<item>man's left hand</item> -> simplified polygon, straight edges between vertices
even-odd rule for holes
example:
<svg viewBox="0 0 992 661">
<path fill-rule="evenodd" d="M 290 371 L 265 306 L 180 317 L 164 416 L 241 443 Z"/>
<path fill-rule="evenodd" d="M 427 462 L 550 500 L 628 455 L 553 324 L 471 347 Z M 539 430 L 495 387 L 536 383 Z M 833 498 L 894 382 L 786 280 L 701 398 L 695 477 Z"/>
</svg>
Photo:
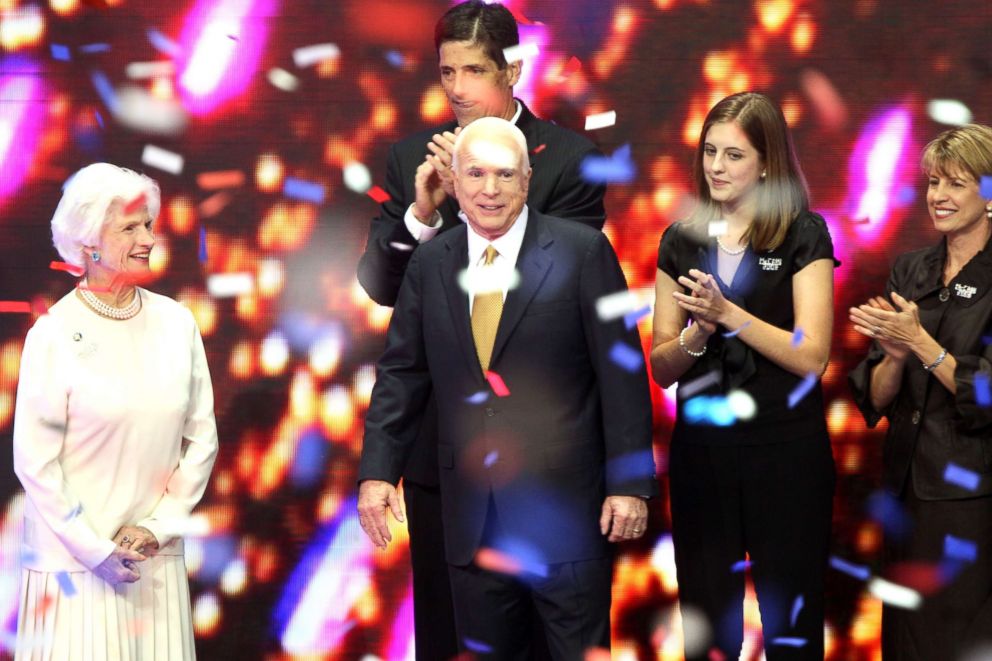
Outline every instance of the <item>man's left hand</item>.
<svg viewBox="0 0 992 661">
<path fill-rule="evenodd" d="M 440 178 L 442 187 L 445 193 L 453 199 L 455 198 L 452 170 L 454 151 L 454 144 L 461 127 L 456 127 L 454 132 L 448 131 L 432 136 L 432 142 L 427 145 L 432 154 L 427 159 L 435 168 Z"/>
<path fill-rule="evenodd" d="M 608 496 L 604 502 L 600 522 L 602 534 L 609 535 L 608 541 L 615 542 L 637 539 L 644 534 L 647 524 L 647 505 L 645 499 L 635 496 Z"/>
</svg>

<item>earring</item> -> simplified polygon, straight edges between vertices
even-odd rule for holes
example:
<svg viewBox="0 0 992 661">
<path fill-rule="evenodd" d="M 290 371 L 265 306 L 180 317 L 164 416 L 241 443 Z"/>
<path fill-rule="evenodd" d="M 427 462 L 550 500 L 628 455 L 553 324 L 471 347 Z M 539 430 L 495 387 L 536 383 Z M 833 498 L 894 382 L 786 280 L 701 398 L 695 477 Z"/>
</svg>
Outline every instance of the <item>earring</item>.
<svg viewBox="0 0 992 661">
<path fill-rule="evenodd" d="M 761 179 L 765 179 L 767 174 L 766 171 L 763 170 L 760 176 Z"/>
<path fill-rule="evenodd" d="M 98 263 L 100 261 L 101 257 L 99 252 L 94 250 L 91 254 L 91 258 L 94 263 Z"/>
<path fill-rule="evenodd" d="M 986 213 L 987 217 L 991 222 L 992 220 L 992 204 L 988 204 L 986 208 Z"/>
</svg>

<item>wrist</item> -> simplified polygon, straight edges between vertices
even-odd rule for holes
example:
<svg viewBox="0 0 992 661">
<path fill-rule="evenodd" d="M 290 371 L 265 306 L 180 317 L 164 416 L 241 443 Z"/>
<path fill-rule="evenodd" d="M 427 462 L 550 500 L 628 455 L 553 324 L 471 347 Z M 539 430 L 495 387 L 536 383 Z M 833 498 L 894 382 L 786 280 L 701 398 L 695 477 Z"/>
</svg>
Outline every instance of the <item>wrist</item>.
<svg viewBox="0 0 992 661">
<path fill-rule="evenodd" d="M 702 336 L 698 330 L 699 324 L 693 324 L 697 329 L 693 334 L 692 338 L 689 337 L 690 326 L 683 328 L 678 337 L 678 342 L 681 349 L 684 353 L 693 358 L 700 358 L 706 353 L 708 336 L 703 332 Z"/>
<path fill-rule="evenodd" d="M 434 218 L 436 211 L 436 207 L 425 213 L 424 210 L 415 204 L 412 213 L 415 219 L 422 224 L 429 227 L 433 226 L 434 222 Z"/>
</svg>

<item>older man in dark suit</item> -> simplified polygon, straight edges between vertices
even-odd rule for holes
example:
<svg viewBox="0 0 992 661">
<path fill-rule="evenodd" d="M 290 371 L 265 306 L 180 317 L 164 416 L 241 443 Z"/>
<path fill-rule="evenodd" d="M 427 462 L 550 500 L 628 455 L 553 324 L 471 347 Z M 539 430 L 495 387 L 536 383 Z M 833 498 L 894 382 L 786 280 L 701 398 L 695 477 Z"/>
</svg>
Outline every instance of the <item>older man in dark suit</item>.
<svg viewBox="0 0 992 661">
<path fill-rule="evenodd" d="M 398 296 L 368 413 L 360 470 L 359 512 L 363 528 L 378 547 L 389 542 L 386 509 L 401 514 L 395 489 L 432 390 L 437 397 L 441 494 L 445 519 L 445 548 L 451 574 L 457 629 L 463 648 L 496 659 L 528 659 L 531 607 L 538 611 L 552 656 L 556 659 L 579 659 L 590 646 L 608 648 L 612 543 L 642 536 L 647 518 L 646 498 L 656 493 L 651 446 L 651 411 L 645 367 L 615 357 L 641 351 L 637 332 L 619 320 L 599 321 L 595 302 L 627 287 L 612 246 L 601 232 L 528 209 L 526 203 L 531 173 L 524 135 L 508 121 L 488 116 L 471 123 L 454 144 L 453 187 L 467 223 L 415 250 Z M 431 186 L 421 177 L 417 186 L 429 195 Z"/>
<path fill-rule="evenodd" d="M 440 80 L 456 120 L 411 136 L 395 144 L 390 150 L 384 187 L 389 196 L 371 225 L 366 251 L 359 262 L 358 279 L 371 298 L 382 305 L 393 306 L 414 247 L 462 225 L 450 178 L 451 150 L 457 129 L 482 116 L 497 116 L 514 122 L 526 137 L 533 168 L 528 197 L 529 208 L 601 229 L 606 217 L 603 201 L 605 186 L 585 182 L 580 175 L 581 162 L 586 156 L 599 153 L 591 142 L 580 135 L 535 117 L 525 104 L 513 97 L 513 87 L 520 78 L 522 62 L 507 62 L 503 50 L 520 42 L 514 16 L 503 5 L 471 0 L 452 7 L 437 23 L 434 43 L 438 53 Z M 413 584 L 417 657 L 419 661 L 446 661 L 457 653 L 448 573 L 441 542 L 442 525 L 437 458 L 436 405 L 431 400 L 415 446 L 403 470 L 404 498 L 408 517 Z M 417 194 L 416 178 L 430 184 L 430 194 Z"/>
</svg>

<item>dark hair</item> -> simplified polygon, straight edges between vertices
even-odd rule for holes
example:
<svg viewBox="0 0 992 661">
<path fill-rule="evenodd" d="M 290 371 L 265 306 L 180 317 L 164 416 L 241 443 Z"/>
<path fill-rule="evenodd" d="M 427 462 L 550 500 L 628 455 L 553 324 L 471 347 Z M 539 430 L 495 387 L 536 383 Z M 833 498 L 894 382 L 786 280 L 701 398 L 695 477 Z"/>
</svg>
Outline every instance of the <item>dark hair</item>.
<svg viewBox="0 0 992 661">
<path fill-rule="evenodd" d="M 519 35 L 516 21 L 511 12 L 500 3 L 487 4 L 481 0 L 468 0 L 449 9 L 436 24 L 434 38 L 436 52 L 439 52 L 442 44 L 450 41 L 464 41 L 481 46 L 487 57 L 496 63 L 500 71 L 508 66 L 502 50 L 519 44 Z"/>
<path fill-rule="evenodd" d="M 707 222 L 719 217 L 719 206 L 712 201 L 703 169 L 704 146 L 707 133 L 715 123 L 735 122 L 761 156 L 765 174 L 757 190 L 756 214 L 744 236 L 754 251 L 775 249 L 782 243 L 793 218 L 809 208 L 809 196 L 805 179 L 795 154 L 789 130 L 781 109 L 768 96 L 753 92 L 742 92 L 724 98 L 711 109 L 704 120 L 694 160 L 693 175 L 700 203 L 690 216 L 690 222 Z"/>
</svg>

